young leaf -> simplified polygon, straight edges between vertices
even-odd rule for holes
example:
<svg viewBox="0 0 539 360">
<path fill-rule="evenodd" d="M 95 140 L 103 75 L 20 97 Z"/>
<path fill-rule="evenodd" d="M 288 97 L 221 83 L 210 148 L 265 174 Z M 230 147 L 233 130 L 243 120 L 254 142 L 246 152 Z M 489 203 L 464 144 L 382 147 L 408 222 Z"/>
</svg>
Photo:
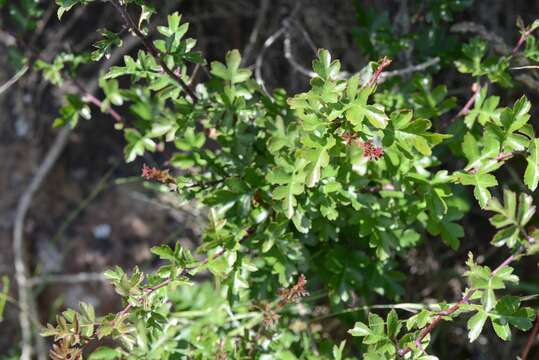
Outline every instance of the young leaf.
<svg viewBox="0 0 539 360">
<path fill-rule="evenodd" d="M 480 309 L 476 314 L 469 319 L 467 324 L 469 341 L 472 342 L 478 338 L 482 331 L 484 324 L 488 317 L 488 313 Z"/>
<path fill-rule="evenodd" d="M 528 163 L 526 169 L 524 176 L 524 180 L 526 184 L 531 191 L 535 191 L 539 182 L 539 139 L 535 139 L 530 142 L 530 145 L 528 151 L 529 155 L 526 159 Z"/>
</svg>

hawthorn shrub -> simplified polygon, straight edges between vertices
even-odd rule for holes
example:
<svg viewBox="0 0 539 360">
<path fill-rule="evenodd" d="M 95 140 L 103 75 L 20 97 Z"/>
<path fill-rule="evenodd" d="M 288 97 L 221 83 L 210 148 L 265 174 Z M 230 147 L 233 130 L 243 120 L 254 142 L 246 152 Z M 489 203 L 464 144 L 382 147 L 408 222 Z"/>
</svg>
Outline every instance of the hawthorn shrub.
<svg viewBox="0 0 539 360">
<path fill-rule="evenodd" d="M 312 64 L 310 88 L 299 94 L 287 94 L 282 88 L 268 93 L 261 78 L 244 66 L 239 50 L 228 51 L 223 62 L 205 62 L 179 13 L 169 14 L 167 24 L 157 27 L 157 34 L 150 34 L 147 24 L 156 10 L 145 0 L 110 0 L 124 24 L 124 30 L 103 30 L 93 50 L 84 54 L 62 53 L 51 64 L 38 59 L 35 65 L 52 84 L 75 83 L 77 91 L 68 95 L 54 126 L 76 126 L 80 119 L 90 119 L 94 107 L 116 119 L 116 128 L 125 134 L 125 158 L 128 163 L 165 146 L 176 150 L 166 167 L 142 167 L 142 177 L 177 195 L 179 201 L 196 201 L 207 209 L 208 225 L 194 254 L 179 244 L 157 246 L 151 251 L 162 260 L 162 266 L 152 273 L 116 268 L 104 273 L 125 304 L 119 313 L 97 316 L 92 306 L 81 302 L 80 309 L 64 311 L 42 334 L 55 340 L 49 355 L 54 359 L 79 359 L 90 349 L 89 359 L 345 359 L 436 359 L 430 352 L 431 335 L 440 323 L 460 317 L 466 318 L 469 341 L 474 342 L 488 325 L 500 339 L 509 340 L 513 330 L 530 330 L 535 314 L 518 294 L 505 288 L 519 281 L 513 270 L 521 258 L 537 253 L 539 233 L 530 226 L 535 212 L 532 195 L 539 183 L 539 142 L 530 121 L 531 102 L 524 96 L 512 103 L 490 93 L 493 86 L 513 87 L 512 67 L 533 67 L 539 60 L 539 48 L 533 35 L 539 20 L 528 26 L 519 21 L 521 36 L 516 47 L 503 55 L 492 50 L 483 38 L 470 38 L 463 46 L 445 31 L 453 14 L 467 6 L 465 1 L 439 1 L 446 6 L 428 8 L 426 27 L 419 29 L 416 37 L 397 35 L 365 12 L 363 25 L 354 32 L 355 40 L 374 61 L 355 74 L 346 73 L 327 50 L 321 49 Z M 490 267 L 479 263 L 471 252 L 465 264 L 467 285 L 459 301 L 414 307 L 403 304 L 375 307 L 383 299 L 396 302 L 404 297 L 402 284 L 407 275 L 399 271 L 399 261 L 424 241 L 443 241 L 449 249 L 457 249 L 466 232 L 458 221 L 473 209 L 475 201 L 497 231 L 491 242 L 507 259 Z M 127 29 L 140 39 L 142 47 L 135 56 L 124 56 L 123 65 L 112 67 L 99 77 L 104 99 L 91 96 L 77 80 L 77 71 L 85 64 L 100 61 L 122 44 L 120 33 Z M 442 68 L 456 71 L 472 85 L 468 102 L 460 106 L 444 85 L 436 85 L 431 75 Z M 417 48 L 429 65 L 391 71 L 391 60 L 408 48 Z M 497 180 L 510 159 L 521 157 L 527 164 L 523 172 L 512 171 L 519 182 L 505 186 Z M 92 0 L 57 0 L 59 19 L 75 6 L 84 6 Z M 207 69 L 204 81 L 194 85 L 190 79 L 197 68 Z M 104 339 L 112 339 L 114 346 L 95 347 Z M 323 319 L 336 318 L 339 325 L 326 326 Z M 197 281 L 197 275 L 211 273 L 211 280 Z M 416 311 L 411 317 L 401 309 Z M 434 28 L 435 38 L 426 35 Z"/>
</svg>

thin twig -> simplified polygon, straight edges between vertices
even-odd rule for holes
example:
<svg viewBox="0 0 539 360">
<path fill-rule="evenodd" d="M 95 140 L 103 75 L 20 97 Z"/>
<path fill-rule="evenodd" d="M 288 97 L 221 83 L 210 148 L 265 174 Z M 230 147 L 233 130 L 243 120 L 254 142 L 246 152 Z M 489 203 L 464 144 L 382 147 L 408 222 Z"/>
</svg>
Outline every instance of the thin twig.
<svg viewBox="0 0 539 360">
<path fill-rule="evenodd" d="M 464 106 L 460 109 L 458 113 L 451 118 L 445 125 L 445 127 L 447 127 L 460 117 L 467 114 L 474 103 L 481 89 L 480 85 L 478 83 L 474 83 L 471 88 L 473 92 L 471 96 L 467 101 Z"/>
<path fill-rule="evenodd" d="M 70 284 L 77 284 L 87 282 L 106 282 L 107 280 L 102 273 L 78 273 L 76 274 L 47 274 L 33 277 L 28 279 L 28 285 L 34 287 L 32 286 L 47 284 L 55 283 Z"/>
<path fill-rule="evenodd" d="M 451 27 L 451 31 L 455 32 L 466 33 L 468 32 L 476 34 L 493 45 L 493 48 L 497 53 L 508 56 L 513 56 L 517 61 L 517 66 L 526 66 L 530 63 L 522 56 L 516 57 L 512 50 L 504 41 L 501 37 L 494 33 L 487 30 L 484 26 L 470 22 L 463 22 L 455 24 Z M 539 86 L 539 81 L 528 74 L 519 74 L 514 78 L 528 87 L 531 91 L 538 92 Z"/>
<path fill-rule="evenodd" d="M 144 46 L 157 61 L 165 73 L 171 77 L 176 82 L 177 82 L 184 91 L 195 103 L 198 102 L 198 97 L 185 82 L 184 80 L 171 69 L 167 65 L 164 61 L 161 53 L 153 44 L 139 29 L 137 25 L 125 7 L 116 0 L 112 0 L 110 1 L 120 14 L 126 24 L 141 41 Z"/>
<path fill-rule="evenodd" d="M 90 92 L 84 88 L 84 86 L 76 79 L 72 79 L 73 84 L 76 86 L 82 96 L 83 101 L 93 104 L 101 109 L 103 104 L 103 102 Z M 121 124 L 124 124 L 124 121 L 121 115 L 117 111 L 112 108 L 112 105 L 109 105 L 106 111 L 115 121 Z"/>
<path fill-rule="evenodd" d="M 528 355 L 530 351 L 536 340 L 537 335 L 539 331 L 539 309 L 537 312 L 535 325 L 534 326 L 528 338 L 526 345 L 521 354 L 521 360 L 527 360 Z"/>
<path fill-rule="evenodd" d="M 7 91 L 10 87 L 14 85 L 18 80 L 24 76 L 29 69 L 29 65 L 24 65 L 18 72 L 7 81 L 3 84 L 0 87 L 0 95 Z"/>
<path fill-rule="evenodd" d="M 451 306 L 446 310 L 439 312 L 438 314 L 430 324 L 421 331 L 419 335 L 414 342 L 415 345 L 420 344 L 422 340 L 434 330 L 444 318 L 454 313 L 463 305 L 468 303 L 471 298 L 479 289 L 472 288 L 466 292 L 464 296 L 458 302 Z M 491 279 L 502 269 L 509 265 L 517 256 L 523 249 L 519 249 L 516 253 L 512 254 L 501 263 L 496 269 L 491 272 Z M 398 355 L 402 357 L 412 350 L 412 346 L 407 346 L 406 348 L 398 350 Z"/>
<path fill-rule="evenodd" d="M 525 66 L 520 66 L 508 68 L 511 70 L 517 70 L 534 69 L 539 69 L 539 66 L 537 65 L 529 65 Z"/>
<path fill-rule="evenodd" d="M 250 34 L 248 43 L 245 47 L 243 51 L 242 61 L 242 65 L 248 64 L 253 50 L 255 46 L 259 36 L 260 31 L 262 27 L 267 16 L 267 12 L 269 7 L 269 0 L 261 0 L 258 13 L 251 34 Z"/>
<path fill-rule="evenodd" d="M 380 76 L 377 82 L 378 84 L 382 83 L 388 79 L 392 77 L 403 76 L 409 75 L 414 73 L 426 70 L 426 69 L 439 63 L 440 61 L 440 57 L 434 57 L 436 58 L 431 58 L 422 63 L 410 66 L 405 68 L 384 72 Z"/>
<path fill-rule="evenodd" d="M 317 74 L 309 69 L 303 66 L 296 61 L 292 54 L 291 45 L 291 41 L 290 32 L 286 30 L 284 41 L 284 55 L 292 67 L 300 73 L 308 77 L 313 78 L 317 76 Z"/>
<path fill-rule="evenodd" d="M 261 87 L 264 92 L 267 96 L 271 97 L 265 85 L 262 75 L 262 68 L 264 60 L 264 56 L 268 48 L 271 47 L 274 42 L 285 33 L 285 28 L 281 27 L 269 37 L 265 41 L 262 48 L 259 53 L 256 60 L 255 65 L 255 78 L 257 82 Z"/>
</svg>

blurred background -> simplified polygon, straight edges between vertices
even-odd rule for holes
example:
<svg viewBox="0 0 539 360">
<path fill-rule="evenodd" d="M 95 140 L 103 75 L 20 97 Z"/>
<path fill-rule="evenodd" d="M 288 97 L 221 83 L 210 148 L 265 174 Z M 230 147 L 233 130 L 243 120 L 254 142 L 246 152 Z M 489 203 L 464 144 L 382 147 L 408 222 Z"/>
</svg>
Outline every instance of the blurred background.
<svg viewBox="0 0 539 360">
<path fill-rule="evenodd" d="M 17 358 L 20 333 L 14 265 L 22 252 L 28 268 L 37 315 L 42 323 L 53 322 L 56 313 L 66 307 L 76 307 L 80 300 L 92 303 L 100 314 L 118 310 L 121 306 L 111 287 L 102 281 L 101 272 L 115 264 L 127 269 L 137 264 L 146 270 L 155 266 L 149 250 L 154 244 L 181 242 L 196 244 L 205 218 L 195 204 L 178 204 L 175 199 L 146 185 L 140 176 L 142 164 L 157 166 L 166 163 L 167 153 L 158 153 L 125 165 L 123 158 L 124 139 L 109 116 L 97 113 L 90 121 L 82 121 L 75 130 L 51 128 L 68 87 L 54 88 L 35 71 L 25 70 L 24 59 L 50 61 L 62 51 L 88 51 L 99 36 L 96 30 L 102 28 L 121 29 L 121 22 L 111 6 L 99 1 L 82 8 L 76 8 L 59 21 L 56 15 L 57 5 L 51 0 L 0 0 L 0 277 L 9 282 L 9 298 L 0 327 L 0 359 Z M 149 28 L 162 24 L 168 13 L 179 10 L 190 24 L 190 35 L 198 40 L 198 49 L 210 60 L 222 60 L 227 50 L 235 48 L 241 50 L 248 66 L 258 65 L 266 85 L 270 89 L 281 87 L 292 93 L 306 89 L 309 78 L 302 73 L 308 68 L 317 48 L 325 48 L 342 61 L 343 70 L 357 72 L 370 61 L 385 56 L 392 58 L 395 69 L 423 62 L 429 57 L 459 52 L 459 44 L 472 35 L 452 32 L 451 27 L 464 21 L 479 24 L 511 47 L 519 37 L 515 24 L 518 15 L 528 24 L 539 17 L 539 0 L 482 0 L 478 1 L 438 0 L 173 0 L 155 0 L 156 14 Z M 484 215 L 473 213 L 463 220 L 467 234 L 458 251 L 450 251 L 441 243 L 426 243 L 413 251 L 402 265 L 402 271 L 411 275 L 405 286 L 408 301 L 453 300 L 462 292 L 460 277 L 466 253 L 471 250 L 486 257 L 493 256 L 489 242 L 492 232 Z M 442 357 L 481 359 L 505 359 L 522 347 L 528 336 L 521 334 L 508 345 L 489 333 L 474 344 L 468 344 L 463 327 L 444 325 L 450 329 L 441 332 L 447 337 L 436 351 Z M 471 83 L 443 63 L 433 75 L 433 84 L 446 84 L 460 105 L 466 101 Z M 517 81 L 515 88 L 500 90 L 510 99 L 519 97 L 525 91 L 537 116 L 539 87 Z M 536 259 L 523 264 L 521 292 L 539 293 Z M 126 33 L 124 50 L 101 63 L 102 67 L 114 65 L 128 52 L 136 52 L 142 45 Z M 79 80 L 95 93 L 100 68 L 86 65 L 79 74 Z M 411 34 L 416 34 L 414 50 L 406 49 Z M 278 33 L 284 22 L 289 30 L 285 35 Z"/>
</svg>

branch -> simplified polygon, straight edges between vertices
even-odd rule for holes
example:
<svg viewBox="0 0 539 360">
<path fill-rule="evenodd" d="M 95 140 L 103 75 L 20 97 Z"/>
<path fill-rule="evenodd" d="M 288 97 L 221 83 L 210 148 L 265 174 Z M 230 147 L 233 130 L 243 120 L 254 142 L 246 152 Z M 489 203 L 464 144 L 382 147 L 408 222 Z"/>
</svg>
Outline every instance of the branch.
<svg viewBox="0 0 539 360">
<path fill-rule="evenodd" d="M 434 330 L 444 319 L 444 317 L 448 316 L 454 313 L 463 305 L 468 303 L 471 298 L 478 289 L 469 289 L 465 294 L 459 301 L 450 307 L 446 310 L 439 312 L 432 322 L 425 328 L 421 331 L 419 335 L 414 342 L 416 346 L 420 345 L 422 340 Z M 499 271 L 510 264 L 517 256 L 522 250 L 522 248 L 515 253 L 511 255 L 500 264 L 496 269 L 492 271 L 491 278 L 495 276 Z M 406 348 L 398 350 L 398 355 L 402 357 L 412 350 L 411 346 L 407 346 Z"/>
<path fill-rule="evenodd" d="M 7 91 L 10 87 L 14 85 L 18 80 L 24 76 L 29 69 L 30 68 L 28 65 L 24 65 L 18 72 L 7 81 L 3 84 L 0 87 L 0 95 Z"/>
<path fill-rule="evenodd" d="M 521 357 L 521 360 L 527 360 L 528 355 L 536 339 L 537 335 L 539 331 L 539 309 L 537 312 L 536 321 L 533 329 L 529 336 L 529 337 L 520 357 Z"/>
<path fill-rule="evenodd" d="M 112 0 L 110 1 L 121 15 L 125 23 L 141 41 L 143 45 L 157 61 L 162 68 L 164 72 L 168 74 L 173 80 L 177 82 L 184 91 L 190 96 L 194 103 L 198 102 L 198 97 L 184 81 L 182 78 L 169 68 L 162 58 L 162 54 L 145 35 L 141 32 L 133 19 L 125 7 L 116 0 Z"/>
<path fill-rule="evenodd" d="M 106 278 L 104 277 L 102 273 L 80 273 L 76 274 L 49 274 L 38 276 L 33 277 L 27 280 L 28 285 L 32 287 L 38 285 L 48 284 L 52 283 L 73 284 L 88 282 L 106 282 Z"/>
<path fill-rule="evenodd" d="M 76 78 L 71 79 L 73 83 L 77 88 L 81 94 L 83 101 L 87 103 L 93 104 L 101 109 L 103 104 L 103 102 L 90 92 L 84 88 L 84 87 Z M 109 105 L 106 111 L 114 120 L 120 124 L 125 125 L 124 121 L 121 115 L 111 107 L 113 105 Z"/>
<path fill-rule="evenodd" d="M 210 261 L 212 261 L 222 256 L 226 252 L 226 248 L 223 247 L 211 256 L 207 257 L 203 260 L 190 266 L 185 267 L 181 272 L 180 277 L 188 275 L 188 271 L 202 265 L 206 265 Z M 144 298 L 150 295 L 156 291 L 170 284 L 172 280 L 170 277 L 160 283 L 149 288 L 143 290 L 144 294 L 139 297 L 137 301 L 142 302 Z M 113 328 L 116 321 L 124 317 L 133 306 L 133 303 L 129 303 L 118 313 L 112 323 Z M 249 228 L 246 235 L 238 241 L 240 242 L 251 236 L 254 232 L 254 228 Z"/>
<path fill-rule="evenodd" d="M 425 70 L 428 68 L 437 64 L 441 61 L 439 57 L 434 57 L 436 58 L 431 58 L 422 63 L 418 64 L 408 67 L 391 71 L 383 72 L 380 76 L 377 83 L 379 84 L 384 82 L 388 79 L 392 77 L 399 76 L 403 76 L 413 74 L 413 73 Z"/>
<path fill-rule="evenodd" d="M 426 70 L 426 69 L 439 63 L 441 58 L 436 57 L 435 58 L 431 58 L 422 63 L 401 69 L 379 73 L 376 83 L 380 84 L 392 77 L 409 75 L 417 72 Z M 317 74 L 309 69 L 303 66 L 297 61 L 295 59 L 292 52 L 291 42 L 291 38 L 287 24 L 286 22 L 287 30 L 285 34 L 284 45 L 284 55 L 292 67 L 300 73 L 308 77 L 312 78 L 317 76 Z M 347 79 L 352 75 L 348 72 L 342 71 L 337 75 L 337 79 Z"/>
<path fill-rule="evenodd" d="M 253 29 L 249 37 L 249 40 L 243 51 L 242 64 L 247 64 L 251 54 L 258 39 L 259 34 L 262 27 L 267 16 L 267 11 L 269 7 L 269 0 L 261 0 L 260 4 L 260 8 L 257 15 Z"/>
<path fill-rule="evenodd" d="M 489 42 L 494 46 L 494 50 L 499 53 L 506 54 L 511 54 L 511 49 L 500 36 L 495 33 L 488 31 L 483 25 L 477 24 L 473 22 L 462 22 L 451 26 L 450 31 L 460 33 L 473 33 L 478 35 L 485 40 Z"/>
<path fill-rule="evenodd" d="M 261 70 L 264 60 L 264 56 L 268 48 L 271 47 L 274 42 L 286 32 L 285 28 L 281 27 L 269 37 L 265 41 L 262 48 L 259 53 L 256 60 L 255 65 L 255 77 L 256 81 L 261 87 L 264 92 L 267 96 L 271 97 L 266 87 L 263 79 Z"/>
<path fill-rule="evenodd" d="M 462 108 L 460 109 L 458 113 L 449 120 L 445 125 L 446 127 L 450 125 L 452 123 L 458 118 L 468 113 L 472 105 L 474 104 L 477 97 L 481 89 L 480 85 L 478 83 L 474 83 L 471 88 L 473 92 L 473 93 Z"/>
</svg>

